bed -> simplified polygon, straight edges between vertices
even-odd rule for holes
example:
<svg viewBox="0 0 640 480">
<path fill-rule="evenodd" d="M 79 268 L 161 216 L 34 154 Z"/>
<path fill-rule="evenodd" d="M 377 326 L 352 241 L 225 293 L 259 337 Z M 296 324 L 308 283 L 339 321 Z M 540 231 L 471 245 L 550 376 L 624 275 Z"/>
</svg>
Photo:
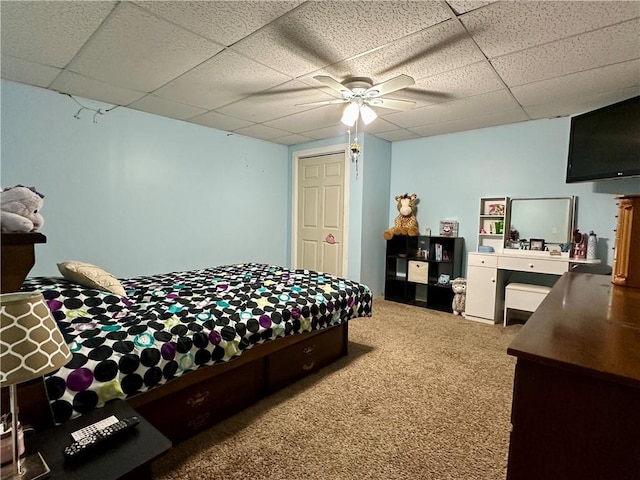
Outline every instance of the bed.
<svg viewBox="0 0 640 480">
<path fill-rule="evenodd" d="M 372 294 L 365 285 L 332 275 L 306 270 L 293 270 L 273 265 L 246 263 L 120 280 L 127 296 L 86 287 L 60 277 L 32 277 L 25 280 L 21 289 L 42 292 L 73 354 L 72 360 L 57 372 L 45 378 L 46 399 L 40 398 L 41 385 L 29 386 L 27 404 L 21 406 L 21 414 L 47 402 L 55 423 L 62 423 L 118 398 L 124 399 L 151 423 L 174 442 L 180 441 L 244 408 L 264 396 L 310 373 L 347 354 L 348 320 L 371 315 Z"/>
</svg>

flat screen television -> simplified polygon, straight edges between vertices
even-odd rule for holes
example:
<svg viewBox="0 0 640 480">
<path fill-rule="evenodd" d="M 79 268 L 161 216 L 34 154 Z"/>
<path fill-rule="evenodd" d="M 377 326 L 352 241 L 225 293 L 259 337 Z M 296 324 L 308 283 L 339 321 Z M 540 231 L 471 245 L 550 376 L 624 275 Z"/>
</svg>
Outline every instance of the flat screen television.
<svg viewBox="0 0 640 480">
<path fill-rule="evenodd" d="M 630 99 L 620 102 L 576 116 L 571 119 L 571 125 L 567 167 L 566 183 L 570 183 L 636 176 L 640 175 L 640 95 Z"/>
</svg>

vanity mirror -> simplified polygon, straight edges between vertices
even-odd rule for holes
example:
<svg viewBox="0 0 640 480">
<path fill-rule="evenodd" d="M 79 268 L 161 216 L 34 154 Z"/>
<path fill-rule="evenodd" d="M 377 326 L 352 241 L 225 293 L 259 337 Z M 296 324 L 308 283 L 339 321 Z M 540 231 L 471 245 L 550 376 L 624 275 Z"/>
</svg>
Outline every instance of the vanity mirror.
<svg viewBox="0 0 640 480">
<path fill-rule="evenodd" d="M 517 248 L 519 240 L 544 239 L 544 245 L 549 245 L 550 249 L 571 241 L 574 223 L 575 207 L 575 196 L 568 197 L 526 198 L 510 198 L 509 207 L 510 229 L 505 238 L 505 248 Z"/>
</svg>

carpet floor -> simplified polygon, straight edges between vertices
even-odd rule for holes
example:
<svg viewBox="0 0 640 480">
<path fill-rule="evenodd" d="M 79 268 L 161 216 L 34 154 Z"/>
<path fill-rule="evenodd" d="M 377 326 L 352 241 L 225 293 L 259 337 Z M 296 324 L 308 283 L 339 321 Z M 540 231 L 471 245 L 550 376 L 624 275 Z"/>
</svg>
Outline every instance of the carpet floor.
<svg viewBox="0 0 640 480">
<path fill-rule="evenodd" d="M 157 480 L 183 479 L 322 480 L 378 479 L 391 480 L 505 480 L 515 359 L 506 354 L 507 346 L 521 326 L 483 325 L 451 314 L 375 299 L 372 317 L 352 320 L 349 326 L 349 355 L 324 368 L 319 372 L 267 397 L 236 415 L 177 445 L 152 465 L 153 478 Z"/>
</svg>

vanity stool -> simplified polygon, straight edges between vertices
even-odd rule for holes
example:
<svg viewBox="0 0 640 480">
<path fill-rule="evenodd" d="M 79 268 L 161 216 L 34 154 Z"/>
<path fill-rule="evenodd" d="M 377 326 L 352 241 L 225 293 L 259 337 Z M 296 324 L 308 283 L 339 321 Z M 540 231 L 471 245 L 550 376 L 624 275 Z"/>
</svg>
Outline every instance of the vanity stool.
<svg viewBox="0 0 640 480">
<path fill-rule="evenodd" d="M 519 283 L 511 283 L 505 286 L 504 324 L 504 328 L 507 326 L 508 312 L 509 309 L 515 309 L 530 312 L 534 312 L 547 295 L 551 289 L 545 286 Z"/>
</svg>

